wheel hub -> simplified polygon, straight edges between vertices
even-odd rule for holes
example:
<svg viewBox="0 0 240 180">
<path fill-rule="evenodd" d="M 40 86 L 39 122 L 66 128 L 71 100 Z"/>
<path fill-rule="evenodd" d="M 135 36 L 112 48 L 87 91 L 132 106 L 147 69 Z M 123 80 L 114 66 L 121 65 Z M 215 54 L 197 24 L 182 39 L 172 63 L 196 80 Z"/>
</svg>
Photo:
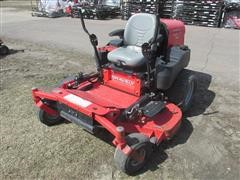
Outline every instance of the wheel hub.
<svg viewBox="0 0 240 180">
<path fill-rule="evenodd" d="M 130 161 L 131 166 L 138 166 L 144 162 L 146 155 L 146 150 L 142 148 L 137 150 L 136 150 L 132 153 Z"/>
</svg>

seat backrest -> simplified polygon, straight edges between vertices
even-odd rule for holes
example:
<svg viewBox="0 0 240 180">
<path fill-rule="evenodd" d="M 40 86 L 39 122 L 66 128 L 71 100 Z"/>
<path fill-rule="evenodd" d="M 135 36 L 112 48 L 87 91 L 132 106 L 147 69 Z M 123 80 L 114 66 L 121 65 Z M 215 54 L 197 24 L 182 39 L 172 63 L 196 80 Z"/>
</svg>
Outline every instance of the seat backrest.
<svg viewBox="0 0 240 180">
<path fill-rule="evenodd" d="M 127 45 L 140 46 L 144 43 L 149 42 L 153 37 L 154 39 L 158 30 L 157 25 L 158 27 L 157 19 L 156 15 L 144 13 L 139 13 L 132 16 L 131 16 L 126 25 L 124 33 L 124 45 Z"/>
</svg>

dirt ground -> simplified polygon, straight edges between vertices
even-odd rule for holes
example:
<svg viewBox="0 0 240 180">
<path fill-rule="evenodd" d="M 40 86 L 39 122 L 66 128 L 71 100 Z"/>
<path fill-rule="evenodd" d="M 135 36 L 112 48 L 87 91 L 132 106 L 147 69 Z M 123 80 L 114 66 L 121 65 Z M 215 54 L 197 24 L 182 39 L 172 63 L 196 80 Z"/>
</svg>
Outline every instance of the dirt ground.
<svg viewBox="0 0 240 180">
<path fill-rule="evenodd" d="M 239 52 L 233 59 L 229 58 L 229 62 L 238 62 L 230 71 L 225 62 L 220 61 L 216 65 L 226 66 L 219 68 L 213 63 L 215 58 L 207 51 L 201 56 L 206 58 L 206 62 L 200 65 L 194 62 L 194 59 L 201 58 L 195 50 L 200 45 L 195 43 L 192 47 L 193 53 L 193 62 L 190 66 L 198 76 L 199 82 L 193 105 L 189 113 L 185 115 L 181 129 L 172 141 L 161 143 L 159 149 L 155 151 L 144 169 L 135 176 L 128 176 L 116 169 L 113 162 L 114 147 L 82 130 L 74 124 L 65 124 L 52 127 L 46 127 L 37 120 L 36 111 L 31 96 L 31 87 L 52 87 L 65 76 L 76 73 L 80 71 L 89 72 L 94 70 L 94 62 L 92 56 L 71 48 L 63 48 L 56 43 L 46 43 L 26 41 L 20 38 L 10 36 L 3 32 L 3 39 L 12 50 L 12 55 L 0 58 L 0 78 L 1 82 L 0 91 L 0 129 L 1 143 L 0 150 L 1 158 L 0 179 L 128 179 L 215 179 L 239 179 L 240 124 L 239 117 L 239 80 L 234 77 L 239 77 Z M 4 27 L 11 31 L 10 26 L 14 26 L 13 21 Z M 231 56 L 231 52 L 224 52 L 226 57 Z M 220 47 L 216 46 L 213 51 L 220 51 Z M 194 41 L 188 40 L 190 45 Z M 222 33 L 233 33 L 228 31 Z M 239 49 L 239 45 L 235 50 Z"/>
</svg>

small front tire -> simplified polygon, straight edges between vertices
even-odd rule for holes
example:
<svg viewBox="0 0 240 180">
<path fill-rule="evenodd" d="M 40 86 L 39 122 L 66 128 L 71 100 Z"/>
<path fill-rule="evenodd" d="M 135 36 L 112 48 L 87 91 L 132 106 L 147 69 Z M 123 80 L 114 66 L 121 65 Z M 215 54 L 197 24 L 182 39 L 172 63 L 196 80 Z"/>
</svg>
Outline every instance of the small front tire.
<svg viewBox="0 0 240 180">
<path fill-rule="evenodd" d="M 130 146 L 133 151 L 128 155 L 124 154 L 124 153 L 121 149 L 117 148 L 116 148 L 114 156 L 114 159 L 115 163 L 119 169 L 126 173 L 130 175 L 135 173 L 141 169 L 145 164 L 147 160 L 151 154 L 153 149 L 153 147 L 149 140 L 145 135 L 138 133 L 133 133 L 126 136 L 126 138 L 127 144 Z"/>
<path fill-rule="evenodd" d="M 38 113 L 38 117 L 40 121 L 41 122 L 46 125 L 49 126 L 51 126 L 59 124 L 63 122 L 64 120 L 63 118 L 58 115 L 59 116 L 52 116 L 48 114 L 48 113 L 41 109 L 39 109 Z"/>
</svg>

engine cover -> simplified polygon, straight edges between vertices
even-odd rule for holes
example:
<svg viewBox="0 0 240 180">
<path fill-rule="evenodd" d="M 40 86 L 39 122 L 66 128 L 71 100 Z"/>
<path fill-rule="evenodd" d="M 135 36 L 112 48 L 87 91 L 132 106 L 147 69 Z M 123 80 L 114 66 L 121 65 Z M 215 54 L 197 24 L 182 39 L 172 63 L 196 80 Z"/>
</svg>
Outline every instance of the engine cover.
<svg viewBox="0 0 240 180">
<path fill-rule="evenodd" d="M 183 22 L 179 20 L 173 19 L 162 19 L 161 17 L 160 21 L 166 26 L 168 33 L 168 47 L 171 47 L 175 45 L 184 45 L 185 35 L 185 26 Z"/>
</svg>

